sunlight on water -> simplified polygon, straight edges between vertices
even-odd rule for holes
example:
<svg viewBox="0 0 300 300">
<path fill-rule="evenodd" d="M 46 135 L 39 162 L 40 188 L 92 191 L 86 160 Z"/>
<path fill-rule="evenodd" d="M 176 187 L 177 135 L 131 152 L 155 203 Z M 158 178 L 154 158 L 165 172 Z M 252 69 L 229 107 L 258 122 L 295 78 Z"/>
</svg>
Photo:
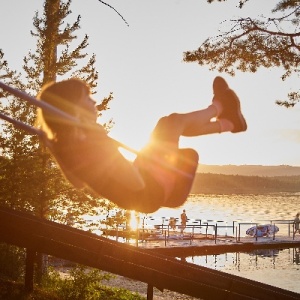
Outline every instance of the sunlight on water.
<svg viewBox="0 0 300 300">
<path fill-rule="evenodd" d="M 264 195 L 216 195 L 212 196 L 202 195 L 197 195 L 190 197 L 183 207 L 175 209 L 170 209 L 162 208 L 151 216 L 157 224 L 162 223 L 162 216 L 166 220 L 171 217 L 179 218 L 183 208 L 186 209 L 189 220 L 188 224 L 193 224 L 197 220 L 205 220 L 222 221 L 226 224 L 230 224 L 234 221 L 245 222 L 249 222 L 268 223 L 272 220 L 293 220 L 297 212 L 300 211 L 300 193 L 294 194 L 284 194 Z M 206 256 L 190 257 L 186 258 L 187 261 L 196 264 L 223 271 L 232 274 L 272 285 L 298 293 L 300 293 L 300 286 L 298 282 L 300 271 L 300 263 L 299 252 L 294 249 L 285 249 L 283 250 L 266 250 L 263 252 L 250 254 L 244 253 L 230 253 L 214 256 Z M 277 224 L 280 229 L 278 234 L 287 236 L 289 230 L 288 225 Z M 250 226 L 243 226 L 241 232 L 241 236 L 245 236 L 246 229 Z M 299 240 L 299 235 L 295 237 Z"/>
<path fill-rule="evenodd" d="M 237 220 L 241 220 L 245 222 L 251 221 L 285 219 L 293 219 L 297 211 L 300 210 L 300 194 L 275 194 L 273 195 L 217 195 L 213 196 L 203 195 L 197 195 L 190 197 L 183 207 L 187 210 L 188 217 L 194 219 L 205 219 L 229 221 Z M 166 209 L 164 208 L 157 211 L 154 215 L 167 217 L 172 216 L 178 217 L 181 212 L 182 208 L 172 209 Z"/>
<path fill-rule="evenodd" d="M 239 276 L 285 289 L 298 293 L 300 293 L 300 285 L 298 284 L 298 280 L 300 269 L 299 249 L 293 248 L 292 249 L 276 250 L 278 249 L 258 250 L 250 254 L 246 253 L 228 253 L 220 255 L 215 255 L 191 257 L 186 258 L 186 261 L 195 264 Z"/>
<path fill-rule="evenodd" d="M 218 224 L 230 225 L 233 221 L 237 221 L 241 223 L 268 223 L 275 220 L 275 224 L 279 227 L 279 235 L 287 236 L 288 232 L 288 225 L 284 224 L 276 224 L 276 220 L 293 220 L 297 212 L 300 211 L 300 193 L 293 194 L 281 193 L 282 194 L 264 195 L 197 195 L 191 196 L 183 206 L 175 209 L 162 208 L 153 214 L 139 216 L 142 224 L 146 227 L 152 228 L 156 225 L 167 224 L 171 217 L 177 218 L 177 224 L 180 225 L 180 215 L 183 209 L 186 210 L 188 218 L 188 225 L 198 223 L 200 219 L 203 224 L 207 220 L 213 223 L 219 222 Z M 281 251 L 267 250 L 270 252 L 252 254 L 242 253 L 230 253 L 214 256 L 190 257 L 186 259 L 187 261 L 214 269 L 219 270 L 286 289 L 300 293 L 300 287 L 298 280 L 300 269 L 300 264 L 299 251 L 296 256 L 295 249 L 286 249 Z M 241 236 L 245 236 L 248 226 L 241 227 Z M 233 234 L 231 229 L 226 230 L 222 232 L 229 235 Z M 100 216 L 94 216 L 95 220 L 101 218 Z M 300 239 L 298 234 L 295 239 Z M 217 234 L 223 234 L 219 230 Z M 189 228 L 185 229 L 188 233 Z"/>
<path fill-rule="evenodd" d="M 276 224 L 276 220 L 292 221 L 299 210 L 300 212 L 300 193 L 289 194 L 287 193 L 267 195 L 194 195 L 188 198 L 187 202 L 183 206 L 176 208 L 162 208 L 152 214 L 139 214 L 140 224 L 143 224 L 144 228 L 153 228 L 154 225 L 168 224 L 170 217 L 175 218 L 178 225 L 180 224 L 180 215 L 183 209 L 186 210 L 188 218 L 188 225 L 199 224 L 200 219 L 203 225 L 207 220 L 210 224 L 218 222 L 218 225 L 227 226 L 239 223 L 257 223 L 264 224 L 272 222 L 279 227 L 279 234 L 288 234 L 289 229 L 286 224 Z M 87 223 L 103 219 L 107 216 L 87 216 L 85 219 Z M 241 236 L 245 236 L 247 229 L 251 226 L 241 225 Z M 224 230 L 219 234 L 233 234 L 232 230 Z M 116 214 L 112 210 L 111 215 Z"/>
</svg>

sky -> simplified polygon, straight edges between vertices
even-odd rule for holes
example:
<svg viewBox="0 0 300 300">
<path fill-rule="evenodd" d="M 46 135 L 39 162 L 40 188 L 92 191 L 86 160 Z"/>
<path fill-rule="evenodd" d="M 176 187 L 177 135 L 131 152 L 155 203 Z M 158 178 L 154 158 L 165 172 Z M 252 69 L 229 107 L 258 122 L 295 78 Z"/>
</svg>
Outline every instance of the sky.
<svg viewBox="0 0 300 300">
<path fill-rule="evenodd" d="M 243 16 L 255 17 L 263 14 L 268 17 L 274 1 L 251 0 L 242 11 L 236 7 L 238 2 L 233 0 L 226 2 L 209 4 L 204 0 L 122 0 L 106 1 L 121 14 L 129 25 L 112 9 L 96 0 L 73 0 L 71 6 L 72 13 L 69 18 L 70 24 L 81 14 L 81 28 L 78 32 L 79 42 L 86 33 L 89 37 L 88 55 L 96 54 L 96 66 L 99 73 L 99 81 L 95 98 L 101 100 L 113 91 L 114 97 L 109 109 L 100 121 L 106 121 L 112 118 L 115 124 L 109 135 L 114 138 L 138 150 L 146 144 L 151 132 L 159 118 L 174 112 L 184 113 L 205 108 L 210 104 L 213 96 L 212 83 L 215 76 L 223 76 L 239 96 L 243 112 L 248 124 L 248 131 L 236 134 L 228 133 L 180 139 L 180 147 L 196 148 L 200 156 L 200 163 L 212 165 L 285 165 L 300 166 L 300 103 L 290 110 L 274 104 L 276 99 L 285 99 L 289 91 L 297 90 L 299 80 L 296 76 L 284 82 L 279 78 L 283 71 L 279 69 L 261 69 L 255 74 L 237 72 L 234 77 L 209 70 L 207 66 L 183 62 L 183 52 L 197 49 L 209 36 L 216 36 L 224 25 L 223 21 Z M 1 6 L 0 16 L 1 42 L 0 46 L 11 68 L 21 71 L 23 57 L 30 51 L 35 51 L 35 40 L 29 33 L 33 29 L 32 20 L 36 11 L 42 12 L 43 1 L 39 0 L 0 0 Z"/>
</svg>

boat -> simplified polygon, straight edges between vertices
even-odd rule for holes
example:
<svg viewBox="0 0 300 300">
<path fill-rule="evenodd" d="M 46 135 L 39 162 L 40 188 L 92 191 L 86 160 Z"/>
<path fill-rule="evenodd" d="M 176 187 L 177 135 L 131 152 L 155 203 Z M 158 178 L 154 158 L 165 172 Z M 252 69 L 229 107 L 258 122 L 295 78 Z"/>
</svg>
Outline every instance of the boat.
<svg viewBox="0 0 300 300">
<path fill-rule="evenodd" d="M 248 229 L 247 228 L 246 234 L 250 236 L 257 237 L 262 237 L 267 236 L 267 237 L 276 233 L 280 230 L 279 229 L 277 226 L 270 224 L 263 224 L 265 225 L 260 225 L 254 226 Z"/>
</svg>

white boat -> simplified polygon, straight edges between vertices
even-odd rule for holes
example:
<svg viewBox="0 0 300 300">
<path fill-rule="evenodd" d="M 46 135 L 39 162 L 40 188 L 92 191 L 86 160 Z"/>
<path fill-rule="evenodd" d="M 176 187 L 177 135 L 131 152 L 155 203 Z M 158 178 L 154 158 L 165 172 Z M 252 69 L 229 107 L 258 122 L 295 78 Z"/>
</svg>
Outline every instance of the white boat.
<svg viewBox="0 0 300 300">
<path fill-rule="evenodd" d="M 246 231 L 246 234 L 255 237 L 260 237 L 273 235 L 273 234 L 278 232 L 279 230 L 280 229 L 276 226 L 271 224 L 266 224 L 264 225 L 260 225 L 254 226 L 250 228 Z"/>
</svg>

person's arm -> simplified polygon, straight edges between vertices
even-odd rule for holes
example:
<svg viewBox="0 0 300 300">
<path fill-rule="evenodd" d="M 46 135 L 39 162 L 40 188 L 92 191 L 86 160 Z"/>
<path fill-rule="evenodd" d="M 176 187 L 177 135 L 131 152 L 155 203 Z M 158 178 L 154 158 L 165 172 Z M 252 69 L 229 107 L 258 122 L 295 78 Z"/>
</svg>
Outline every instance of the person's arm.
<svg viewBox="0 0 300 300">
<path fill-rule="evenodd" d="M 70 172 L 68 170 L 63 163 L 61 159 L 59 159 L 58 155 L 55 154 L 55 151 L 53 145 L 51 141 L 47 139 L 48 140 L 44 140 L 45 145 L 47 146 L 50 152 L 54 158 L 61 170 L 63 174 L 70 183 L 76 188 L 83 188 L 85 185 L 85 183 L 83 182 L 73 174 Z"/>
<path fill-rule="evenodd" d="M 115 162 L 116 166 L 114 166 L 115 172 L 113 173 L 113 177 L 116 181 L 120 183 L 129 189 L 133 191 L 139 191 L 145 188 L 145 184 L 144 180 L 139 172 L 138 168 L 135 164 L 123 157 L 121 153 L 118 154 L 122 157 L 120 157 L 116 158 Z"/>
</svg>

